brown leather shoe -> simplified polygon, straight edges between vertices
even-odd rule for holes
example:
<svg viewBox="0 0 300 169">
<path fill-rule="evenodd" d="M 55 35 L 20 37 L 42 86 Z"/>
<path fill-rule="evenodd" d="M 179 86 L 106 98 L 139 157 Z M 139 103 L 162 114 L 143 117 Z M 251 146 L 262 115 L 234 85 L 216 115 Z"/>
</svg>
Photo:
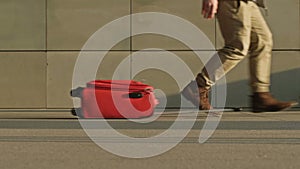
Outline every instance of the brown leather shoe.
<svg viewBox="0 0 300 169">
<path fill-rule="evenodd" d="M 252 97 L 252 102 L 253 112 L 257 113 L 262 112 L 275 112 L 284 110 L 289 108 L 293 106 L 299 104 L 296 102 L 282 102 L 277 100 L 268 92 L 257 92 L 259 93 L 254 93 L 254 95 Z"/>
<path fill-rule="evenodd" d="M 195 81 L 191 81 L 183 90 L 181 93 L 186 99 L 193 103 L 194 106 L 198 106 L 199 108 L 199 110 L 209 110 L 214 108 L 210 105 L 209 98 L 209 90 L 202 87 L 198 87 L 197 82 Z"/>
</svg>

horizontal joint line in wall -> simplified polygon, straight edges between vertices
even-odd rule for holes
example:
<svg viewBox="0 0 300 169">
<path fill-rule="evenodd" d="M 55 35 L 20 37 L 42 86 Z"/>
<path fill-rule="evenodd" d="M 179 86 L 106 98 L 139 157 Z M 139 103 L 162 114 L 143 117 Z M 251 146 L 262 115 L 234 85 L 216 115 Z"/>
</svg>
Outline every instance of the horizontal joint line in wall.
<svg viewBox="0 0 300 169">
<path fill-rule="evenodd" d="M 69 108 L 59 108 L 55 109 L 57 108 L 42 109 L 36 108 L 37 109 L 33 108 L 0 108 L 0 112 L 69 112 L 73 109 Z"/>
<path fill-rule="evenodd" d="M 206 50 L 207 49 L 199 50 L 200 49 L 194 50 L 180 50 L 164 49 L 158 50 L 160 49 L 154 50 L 145 50 L 141 49 L 143 50 L 0 50 L 0 52 L 4 53 L 7 52 L 109 52 L 107 51 L 114 52 L 129 52 L 146 51 L 155 51 L 153 52 L 158 51 L 217 51 L 212 49 L 208 49 Z"/>
<path fill-rule="evenodd" d="M 14 52 L 18 53 L 23 52 L 109 52 L 107 51 L 114 52 L 130 52 L 147 51 L 153 52 L 164 51 L 178 52 L 193 51 L 216 51 L 221 49 L 194 49 L 196 50 L 190 49 L 161 49 L 153 50 L 141 49 L 139 50 L 0 50 L 0 53 L 11 52 L 11 53 Z M 271 51 L 278 52 L 296 52 L 300 51 L 300 49 L 274 49 Z"/>
<path fill-rule="evenodd" d="M 286 52 L 293 51 L 300 51 L 300 49 L 274 49 L 271 51 L 288 51 Z"/>
</svg>

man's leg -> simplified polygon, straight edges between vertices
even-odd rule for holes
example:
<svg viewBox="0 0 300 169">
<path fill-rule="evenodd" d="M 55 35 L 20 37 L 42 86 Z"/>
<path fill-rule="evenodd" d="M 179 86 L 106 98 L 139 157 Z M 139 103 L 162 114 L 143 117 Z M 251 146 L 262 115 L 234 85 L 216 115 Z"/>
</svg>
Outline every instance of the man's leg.
<svg viewBox="0 0 300 169">
<path fill-rule="evenodd" d="M 261 13 L 257 5 L 253 2 L 249 2 L 253 9 L 251 24 L 252 25 L 251 38 L 251 42 L 249 54 L 250 54 L 250 84 L 252 88 L 253 93 L 252 104 L 253 110 L 254 112 L 275 111 L 279 111 L 290 107 L 297 103 L 293 102 L 282 102 L 278 101 L 272 97 L 269 91 L 270 82 L 271 66 L 272 42 L 272 34 Z"/>
<path fill-rule="evenodd" d="M 205 66 L 201 73 L 199 73 L 196 79 L 199 86 L 208 89 L 218 80 L 238 64 L 248 54 L 248 50 L 250 45 L 251 27 L 251 9 L 249 4 L 242 1 L 239 7 L 237 1 L 227 1 L 219 1 L 219 6 L 217 16 L 221 32 L 225 42 L 225 46 L 214 56 L 212 58 Z"/>
<path fill-rule="evenodd" d="M 251 22 L 252 22 L 251 37 L 251 42 L 249 51 L 250 59 L 249 65 L 250 67 L 250 84 L 253 92 L 269 92 L 270 81 L 271 65 L 271 59 L 273 43 L 272 34 L 260 11 L 258 6 L 254 2 L 249 2 L 252 6 L 252 10 L 253 12 Z"/>
<path fill-rule="evenodd" d="M 251 12 L 249 6 L 249 4 L 242 1 L 239 7 L 238 1 L 225 1 L 221 0 L 223 1 L 219 1 L 218 13 L 217 15 L 221 31 L 225 41 L 225 46 L 215 55 L 212 58 L 205 66 L 201 73 L 197 74 L 196 81 L 199 88 L 198 91 L 200 93 L 195 94 L 196 89 L 191 89 L 194 84 L 191 83 L 184 89 L 182 93 L 186 98 L 194 103 L 199 103 L 199 108 L 206 110 L 211 108 L 208 97 L 208 91 L 213 84 L 219 79 L 238 64 L 247 55 L 250 44 L 251 26 Z"/>
</svg>

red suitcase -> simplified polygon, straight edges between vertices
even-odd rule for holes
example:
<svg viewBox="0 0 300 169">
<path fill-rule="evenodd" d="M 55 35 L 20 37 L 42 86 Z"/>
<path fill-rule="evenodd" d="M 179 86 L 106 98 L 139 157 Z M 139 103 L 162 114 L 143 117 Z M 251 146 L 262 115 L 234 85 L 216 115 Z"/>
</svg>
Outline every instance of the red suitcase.
<svg viewBox="0 0 300 169">
<path fill-rule="evenodd" d="M 72 96 L 81 98 L 81 106 L 80 113 L 77 109 L 76 114 L 83 118 L 138 118 L 147 117 L 152 115 L 155 107 L 158 103 L 153 93 L 153 87 L 136 81 L 130 80 L 98 80 L 94 81 L 88 82 L 86 88 L 78 88 L 70 92 Z"/>
</svg>

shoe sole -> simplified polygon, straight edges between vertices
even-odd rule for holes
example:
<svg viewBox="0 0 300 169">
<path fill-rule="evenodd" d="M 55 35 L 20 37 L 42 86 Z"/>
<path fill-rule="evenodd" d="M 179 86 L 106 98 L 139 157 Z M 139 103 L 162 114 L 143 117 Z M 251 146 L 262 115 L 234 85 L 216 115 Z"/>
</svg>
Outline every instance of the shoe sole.
<svg viewBox="0 0 300 169">
<path fill-rule="evenodd" d="M 252 110 L 253 113 L 259 113 L 274 112 L 279 112 L 287 110 L 293 107 L 294 106 L 298 105 L 298 102 L 293 102 L 295 103 L 291 103 L 290 106 L 279 110 L 270 110 L 260 109 Z"/>
</svg>

